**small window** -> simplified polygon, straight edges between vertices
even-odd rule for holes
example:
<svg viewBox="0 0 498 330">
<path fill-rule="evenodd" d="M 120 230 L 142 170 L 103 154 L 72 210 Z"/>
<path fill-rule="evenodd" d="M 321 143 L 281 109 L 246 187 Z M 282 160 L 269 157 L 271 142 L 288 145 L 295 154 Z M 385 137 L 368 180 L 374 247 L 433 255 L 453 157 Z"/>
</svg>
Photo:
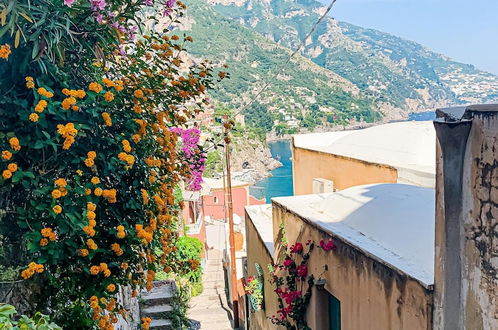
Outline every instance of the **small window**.
<svg viewBox="0 0 498 330">
<path fill-rule="evenodd" d="M 215 196 L 214 199 L 214 204 L 217 204 L 218 202 L 218 197 Z"/>
<path fill-rule="evenodd" d="M 340 302 L 337 298 L 330 294 L 329 295 L 328 299 L 329 311 L 329 329 L 332 330 L 340 330 L 341 328 L 341 313 Z"/>
</svg>

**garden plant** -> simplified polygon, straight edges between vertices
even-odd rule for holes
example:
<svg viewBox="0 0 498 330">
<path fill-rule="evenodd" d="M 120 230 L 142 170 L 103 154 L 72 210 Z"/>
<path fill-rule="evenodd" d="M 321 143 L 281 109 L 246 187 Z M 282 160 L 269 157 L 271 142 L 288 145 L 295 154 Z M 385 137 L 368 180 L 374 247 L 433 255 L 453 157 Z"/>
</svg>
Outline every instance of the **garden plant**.
<svg viewBox="0 0 498 330">
<path fill-rule="evenodd" d="M 195 117 L 209 101 L 205 91 L 226 75 L 223 71 L 215 74 L 208 63 L 190 60 L 186 47 L 194 40 L 187 35 L 175 35 L 174 28 L 184 14 L 186 6 L 181 1 L 167 0 L 0 0 L 0 236 L 4 254 L 0 259 L 4 266 L 21 268 L 19 278 L 42 289 L 34 293 L 35 309 L 49 315 L 58 324 L 68 329 L 93 328 L 111 329 L 120 317 L 127 318 L 128 312 L 117 302 L 116 295 L 122 286 L 132 287 L 135 296 L 141 288 L 151 289 L 156 271 L 187 273 L 197 261 L 181 258 L 177 246 L 177 217 L 180 206 L 174 195 L 174 189 L 182 180 L 193 190 L 200 188 L 205 158 L 200 142 L 200 129 L 192 124 Z"/>
</svg>

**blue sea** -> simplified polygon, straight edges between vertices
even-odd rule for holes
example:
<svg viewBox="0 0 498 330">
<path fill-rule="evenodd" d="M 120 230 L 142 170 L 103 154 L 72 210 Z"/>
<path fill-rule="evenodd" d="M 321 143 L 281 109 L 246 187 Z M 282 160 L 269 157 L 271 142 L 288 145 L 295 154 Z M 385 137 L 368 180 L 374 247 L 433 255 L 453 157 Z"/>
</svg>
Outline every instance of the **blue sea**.
<svg viewBox="0 0 498 330">
<path fill-rule="evenodd" d="M 265 198 L 267 203 L 271 203 L 271 197 L 292 196 L 293 194 L 292 165 L 290 144 L 289 141 L 277 141 L 269 143 L 271 153 L 273 158 L 277 159 L 281 162 L 283 166 L 271 171 L 272 176 L 264 179 L 258 182 L 250 188 L 250 194 L 259 199 Z"/>
<path fill-rule="evenodd" d="M 289 196 L 293 196 L 292 164 L 292 154 L 289 141 L 278 141 L 269 143 L 270 149 L 272 156 L 280 161 L 284 166 L 271 171 L 272 176 L 264 179 L 256 183 L 250 190 L 251 195 L 259 199 L 265 198 L 267 203 L 271 203 L 271 198 L 276 197 Z M 435 120 L 435 111 L 428 111 L 430 112 L 411 113 L 408 120 L 420 121 Z"/>
</svg>

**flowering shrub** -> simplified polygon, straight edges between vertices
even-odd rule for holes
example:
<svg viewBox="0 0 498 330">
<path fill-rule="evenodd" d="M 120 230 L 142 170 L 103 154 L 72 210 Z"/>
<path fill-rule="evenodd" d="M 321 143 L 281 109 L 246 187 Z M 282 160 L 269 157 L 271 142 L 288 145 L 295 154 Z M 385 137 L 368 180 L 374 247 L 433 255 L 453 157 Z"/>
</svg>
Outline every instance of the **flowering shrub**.
<svg viewBox="0 0 498 330">
<path fill-rule="evenodd" d="M 263 297 L 262 284 L 257 278 L 250 276 L 245 280 L 245 290 L 246 292 L 250 297 L 252 308 L 256 311 L 262 309 L 263 305 L 263 301 L 264 299 Z"/>
<path fill-rule="evenodd" d="M 120 285 L 130 285 L 138 289 L 143 286 L 150 290 L 157 270 L 182 273 L 194 266 L 182 259 L 176 246 L 177 236 L 176 221 L 179 208 L 173 189 L 182 180 L 188 181 L 193 188 L 199 187 L 205 157 L 198 143 L 199 129 L 188 125 L 207 102 L 205 91 L 213 85 L 212 69 L 203 63 L 189 63 L 185 47 L 193 38 L 173 34 L 169 27 L 183 14 L 185 4 L 173 1 L 67 0 L 41 0 L 34 5 L 25 0 L 0 7 L 0 93 L 0 153 L 0 207 L 6 215 L 0 224 L 0 234 L 10 246 L 20 246 L 11 255 L 12 264 L 23 267 L 20 275 L 24 280 L 38 281 L 43 288 L 38 307 L 52 313 L 55 320 L 66 328 L 90 328 L 96 325 L 103 329 L 112 328 L 119 315 L 126 317 L 127 311 L 114 299 Z"/>
<path fill-rule="evenodd" d="M 299 241 L 286 250 L 282 264 L 270 265 L 271 277 L 270 282 L 276 286 L 275 292 L 277 296 L 279 308 L 277 315 L 273 315 L 271 319 L 274 324 L 284 326 L 288 329 L 311 330 L 306 321 L 306 312 L 310 301 L 315 280 L 314 276 L 308 274 L 308 262 L 315 245 L 313 242 L 309 241 L 303 246 Z M 330 251 L 336 249 L 332 240 L 325 241 L 321 240 L 319 246 L 325 251 Z"/>
</svg>

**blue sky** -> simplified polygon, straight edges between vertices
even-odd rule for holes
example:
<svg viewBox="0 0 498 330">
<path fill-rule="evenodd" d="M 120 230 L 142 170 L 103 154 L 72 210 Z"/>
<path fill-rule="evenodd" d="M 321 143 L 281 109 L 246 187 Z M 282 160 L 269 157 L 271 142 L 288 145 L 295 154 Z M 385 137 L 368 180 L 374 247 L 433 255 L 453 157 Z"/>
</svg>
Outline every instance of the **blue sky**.
<svg viewBox="0 0 498 330">
<path fill-rule="evenodd" d="M 483 70 L 498 74 L 498 0 L 338 0 L 331 12 L 331 16 L 344 21 L 364 27 L 374 28 L 386 32 L 420 43 L 434 51 L 441 53 L 461 62 L 472 64 Z M 319 0 L 327 5 L 331 0 Z"/>
</svg>

